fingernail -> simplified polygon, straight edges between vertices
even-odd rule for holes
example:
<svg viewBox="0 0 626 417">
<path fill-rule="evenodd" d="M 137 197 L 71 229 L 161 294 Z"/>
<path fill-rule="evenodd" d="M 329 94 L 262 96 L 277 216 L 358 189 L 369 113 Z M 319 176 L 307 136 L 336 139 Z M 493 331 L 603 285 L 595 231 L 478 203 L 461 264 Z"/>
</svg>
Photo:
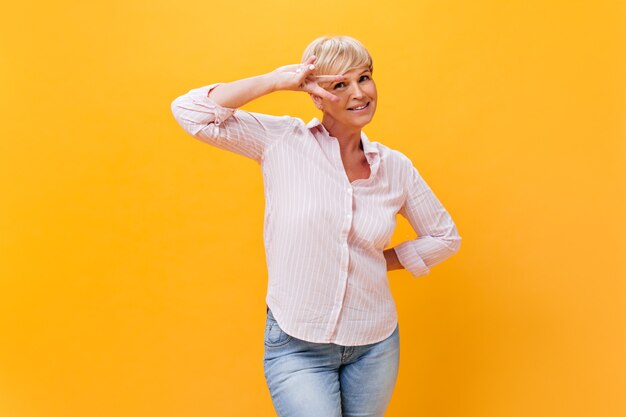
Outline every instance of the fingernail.
<svg viewBox="0 0 626 417">
<path fill-rule="evenodd" d="M 315 65 L 312 64 L 309 66 L 309 70 L 314 70 L 315 69 Z"/>
</svg>

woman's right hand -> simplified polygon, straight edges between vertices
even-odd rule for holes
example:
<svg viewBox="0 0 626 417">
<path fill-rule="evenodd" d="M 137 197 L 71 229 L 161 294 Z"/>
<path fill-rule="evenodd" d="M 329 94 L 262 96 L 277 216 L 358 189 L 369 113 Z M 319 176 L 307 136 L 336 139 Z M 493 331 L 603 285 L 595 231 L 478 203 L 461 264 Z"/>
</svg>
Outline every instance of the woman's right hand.
<svg viewBox="0 0 626 417">
<path fill-rule="evenodd" d="M 293 64 L 280 67 L 273 71 L 269 74 L 274 82 L 274 91 L 284 90 L 297 91 L 304 91 L 332 101 L 339 101 L 339 98 L 323 88 L 317 83 L 322 82 L 336 82 L 344 80 L 346 76 L 338 75 L 329 75 L 321 76 L 315 75 L 315 67 L 314 63 L 317 57 L 311 56 L 306 62 L 299 64 Z"/>
</svg>

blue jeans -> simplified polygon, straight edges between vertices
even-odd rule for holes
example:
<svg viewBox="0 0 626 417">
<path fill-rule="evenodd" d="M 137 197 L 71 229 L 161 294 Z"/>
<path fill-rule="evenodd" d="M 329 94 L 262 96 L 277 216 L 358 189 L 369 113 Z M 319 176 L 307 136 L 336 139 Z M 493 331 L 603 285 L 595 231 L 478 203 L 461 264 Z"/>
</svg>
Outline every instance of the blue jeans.
<svg viewBox="0 0 626 417">
<path fill-rule="evenodd" d="M 397 377 L 399 361 L 399 327 L 386 339 L 377 343 L 360 346 L 343 346 L 330 343 L 313 343 L 290 336 L 281 329 L 268 308 L 264 340 L 264 372 L 275 410 L 280 417 L 382 417 L 389 403 Z"/>
</svg>

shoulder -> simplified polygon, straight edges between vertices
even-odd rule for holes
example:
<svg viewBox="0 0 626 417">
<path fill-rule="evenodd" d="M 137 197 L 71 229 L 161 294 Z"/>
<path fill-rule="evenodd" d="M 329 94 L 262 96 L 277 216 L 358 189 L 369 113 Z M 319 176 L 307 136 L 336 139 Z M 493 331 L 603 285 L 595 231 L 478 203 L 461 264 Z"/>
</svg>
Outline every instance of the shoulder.
<svg viewBox="0 0 626 417">
<path fill-rule="evenodd" d="M 309 129 L 306 122 L 302 119 L 298 117 L 292 116 L 285 116 L 288 117 L 291 121 L 292 125 L 294 129 L 302 130 L 303 131 L 308 131 Z"/>
<path fill-rule="evenodd" d="M 411 159 L 401 151 L 390 147 L 386 145 L 379 142 L 374 142 L 378 148 L 380 153 L 381 159 L 385 159 L 389 163 L 399 167 L 406 173 L 407 171 L 414 167 Z"/>
<path fill-rule="evenodd" d="M 422 177 L 420 172 L 410 158 L 406 154 L 401 151 L 379 143 L 376 143 L 380 151 L 381 161 L 385 161 L 385 164 L 390 171 L 394 172 L 394 175 L 403 186 L 407 190 L 414 188 L 416 184 L 422 181 Z"/>
<path fill-rule="evenodd" d="M 257 120 L 260 122 L 268 122 L 274 124 L 278 124 L 291 133 L 304 133 L 310 131 L 307 125 L 301 118 L 289 115 L 272 115 L 263 113 L 251 112 L 247 111 L 237 110 L 237 112 L 244 112 L 247 116 Z"/>
<path fill-rule="evenodd" d="M 246 110 L 239 108 L 234 111 L 234 122 L 239 123 L 241 128 L 248 129 L 248 134 L 260 134 L 284 137 L 294 133 L 298 129 L 299 119 L 289 115 L 276 115 L 265 113 Z"/>
</svg>

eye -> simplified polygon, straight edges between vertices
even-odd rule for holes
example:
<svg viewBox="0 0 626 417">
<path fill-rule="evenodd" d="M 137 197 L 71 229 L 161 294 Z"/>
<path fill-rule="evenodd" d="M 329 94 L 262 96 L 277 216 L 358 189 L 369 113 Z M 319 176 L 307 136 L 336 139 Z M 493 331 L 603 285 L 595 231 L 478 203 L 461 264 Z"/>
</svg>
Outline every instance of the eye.
<svg viewBox="0 0 626 417">
<path fill-rule="evenodd" d="M 344 86 L 344 83 L 342 82 L 338 82 L 340 83 L 335 84 L 333 88 L 336 89 Z"/>
<path fill-rule="evenodd" d="M 361 80 L 366 79 L 364 80 L 368 80 L 371 78 L 367 75 L 364 75 L 360 77 Z"/>
</svg>

